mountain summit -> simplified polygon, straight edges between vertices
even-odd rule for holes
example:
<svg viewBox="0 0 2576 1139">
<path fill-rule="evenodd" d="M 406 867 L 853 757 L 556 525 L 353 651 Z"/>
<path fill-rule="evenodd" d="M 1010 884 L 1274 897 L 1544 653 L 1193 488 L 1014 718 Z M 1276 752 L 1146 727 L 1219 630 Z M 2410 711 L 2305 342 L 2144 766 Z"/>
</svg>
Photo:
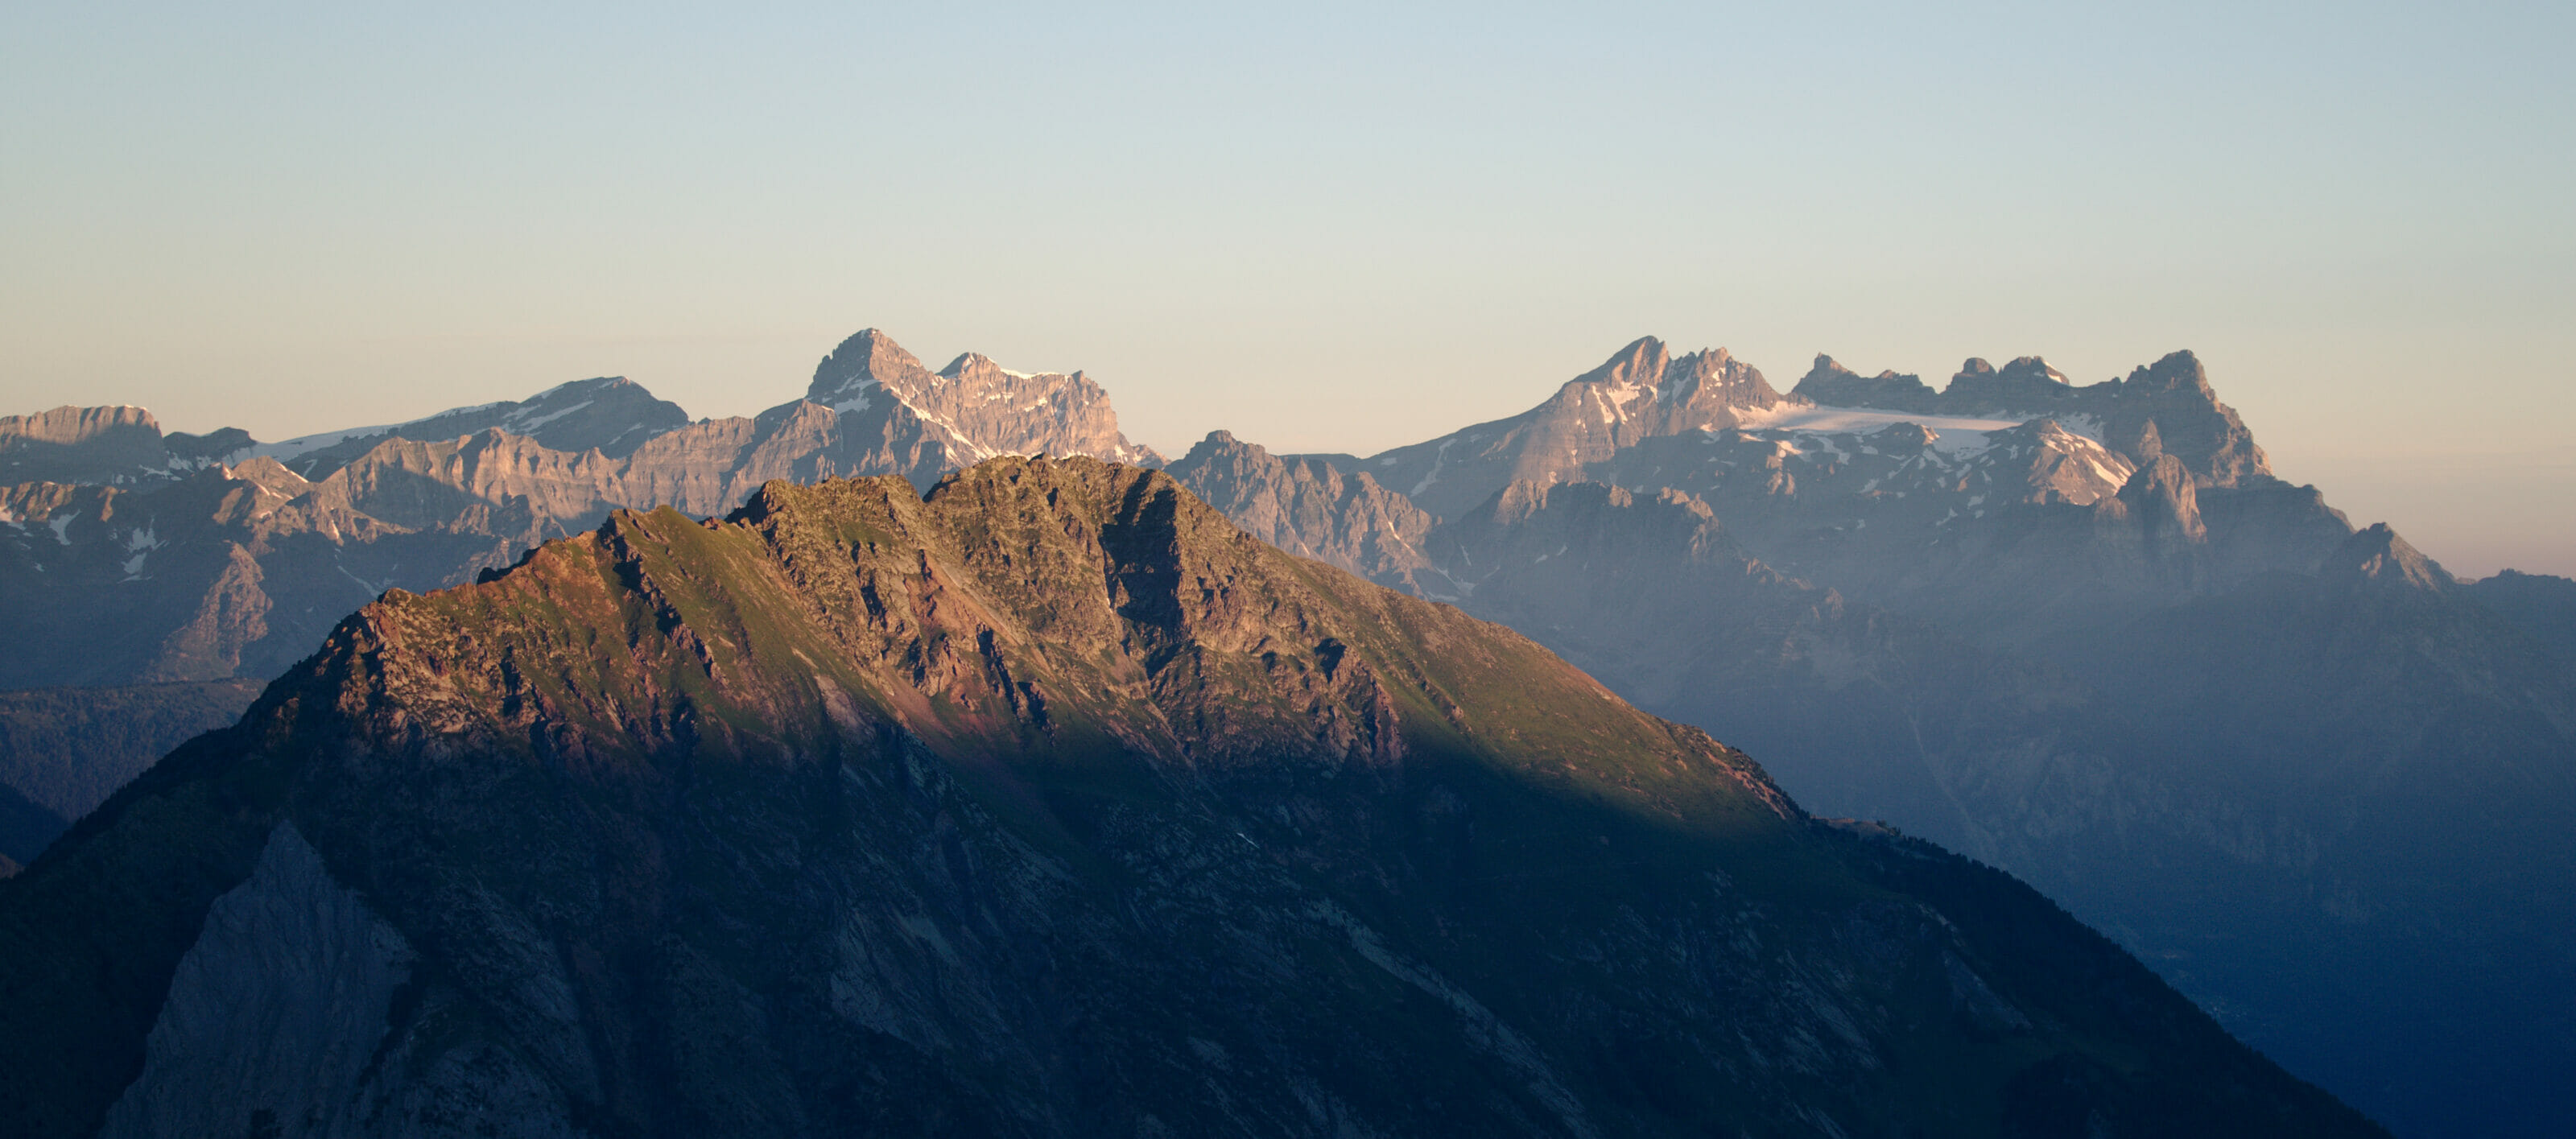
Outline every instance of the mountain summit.
<svg viewBox="0 0 2576 1139">
<path fill-rule="evenodd" d="M 1235 528 L 1160 472 L 1075 460 L 991 460 L 919 494 L 900 477 L 767 486 L 724 522 L 623 511 L 476 584 L 425 596 L 393 591 L 346 621 L 231 729 L 199 738 L 125 789 L 0 890 L 0 1123 L 10 1135 L 992 1135 L 2378 1134 L 2360 1118 L 2246 1049 L 2106 941 L 2003 875 L 1884 831 L 1808 819 L 1740 752 L 1635 710 L 1522 636 L 1279 552 Z"/>
<path fill-rule="evenodd" d="M 871 327 L 851 336 L 819 363 L 805 399 L 846 414 L 866 411 L 885 399 L 900 403 L 925 421 L 959 454 L 975 461 L 1004 454 L 1087 454 L 1113 462 L 1162 465 L 1152 449 L 1130 442 L 1120 433 L 1105 390 L 1081 373 L 1026 373 L 1007 370 L 980 354 L 965 353 L 934 373 L 884 333 Z"/>
<path fill-rule="evenodd" d="M 1718 348 L 1673 357 L 1663 342 L 1651 336 L 1633 341 L 1599 366 L 1565 383 L 1548 401 L 1515 416 L 1468 427 L 1442 437 L 1385 452 L 1370 460 L 1370 473 L 1436 516 L 1456 519 L 1514 481 L 1562 481 L 1580 477 L 1583 469 L 1645 439 L 1737 425 L 1749 414 L 1782 405 L 1784 398 L 1757 371 Z"/>
</svg>

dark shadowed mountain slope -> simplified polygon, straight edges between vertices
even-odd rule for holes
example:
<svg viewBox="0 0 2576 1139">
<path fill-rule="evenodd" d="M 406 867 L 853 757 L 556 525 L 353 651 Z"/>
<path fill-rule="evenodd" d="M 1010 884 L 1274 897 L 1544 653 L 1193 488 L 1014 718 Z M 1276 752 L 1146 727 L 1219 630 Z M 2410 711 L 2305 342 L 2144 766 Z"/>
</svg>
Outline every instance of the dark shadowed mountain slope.
<svg viewBox="0 0 2576 1139">
<path fill-rule="evenodd" d="M 1810 821 L 1737 751 L 1634 710 L 1524 637 L 1283 554 L 1241 532 L 1157 473 L 1081 460 L 986 462 L 920 497 L 898 478 L 768 487 L 727 523 L 625 512 L 476 586 L 371 604 L 271 689 L 239 726 L 191 742 L 90 816 L 0 894 L 0 1123 L 12 1134 L 770 1134 L 2361 1135 L 2376 1129 L 2236 1043 L 2136 963 L 2016 882 L 1917 842 Z"/>
<path fill-rule="evenodd" d="M 59 688 L 0 691 L 0 781 L 67 818 L 79 818 L 160 757 L 195 735 L 233 723 L 264 686 L 257 681 L 233 679 L 119 687 Z"/>
<path fill-rule="evenodd" d="M 31 861 L 70 824 L 64 816 L 29 799 L 13 788 L 0 783 L 0 857 L 8 860 L 13 867 Z"/>
</svg>

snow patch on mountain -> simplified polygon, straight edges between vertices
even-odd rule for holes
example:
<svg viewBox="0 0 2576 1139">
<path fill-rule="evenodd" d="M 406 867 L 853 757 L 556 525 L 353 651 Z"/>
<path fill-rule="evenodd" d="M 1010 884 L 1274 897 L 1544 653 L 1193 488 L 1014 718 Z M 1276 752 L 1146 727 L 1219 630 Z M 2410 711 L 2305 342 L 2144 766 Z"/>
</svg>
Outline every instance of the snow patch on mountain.
<svg viewBox="0 0 2576 1139">
<path fill-rule="evenodd" d="M 258 444 L 249 450 L 250 457 L 267 457 L 283 462 L 311 452 L 338 445 L 349 440 L 388 433 L 404 425 L 400 424 L 385 424 L 345 429 L 302 436 L 276 442 Z"/>
</svg>

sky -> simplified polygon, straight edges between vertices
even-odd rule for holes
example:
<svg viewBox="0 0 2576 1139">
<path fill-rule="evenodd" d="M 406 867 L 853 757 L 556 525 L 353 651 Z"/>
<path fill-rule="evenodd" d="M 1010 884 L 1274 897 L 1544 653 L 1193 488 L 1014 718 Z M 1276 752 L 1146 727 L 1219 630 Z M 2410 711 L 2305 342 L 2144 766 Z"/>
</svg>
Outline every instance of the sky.
<svg viewBox="0 0 2576 1139">
<path fill-rule="evenodd" d="M 1786 389 L 1817 354 L 1942 381 L 1967 357 L 2041 356 L 2082 383 L 2191 347 L 2289 480 L 2316 483 L 2358 523 L 2384 520 L 2460 574 L 2576 567 L 2576 5 L 2316 4 L 1289 6 L 128 5 L 0 3 L 0 414 L 68 404 L 139 403 L 177 431 L 238 425 L 265 439 L 403 418 L 619 373 L 700 415 L 743 415 L 800 396 L 817 358 L 857 328 L 879 326 L 933 365 L 972 349 L 1019 370 L 1085 370 L 1108 387 L 1129 434 L 1174 455 L 1216 427 L 1280 450 L 1374 451 L 1522 410 L 1638 335 L 1733 350 Z"/>
</svg>

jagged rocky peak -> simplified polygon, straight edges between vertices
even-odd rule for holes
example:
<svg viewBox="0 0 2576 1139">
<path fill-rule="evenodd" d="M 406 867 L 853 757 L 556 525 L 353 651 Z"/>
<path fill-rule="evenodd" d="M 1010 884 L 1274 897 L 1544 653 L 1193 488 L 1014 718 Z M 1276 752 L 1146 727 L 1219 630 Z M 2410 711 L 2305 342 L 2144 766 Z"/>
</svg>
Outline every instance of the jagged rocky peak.
<svg viewBox="0 0 2576 1139">
<path fill-rule="evenodd" d="M 2321 567 L 2321 577 L 2358 587 L 2436 592 L 2446 591 L 2459 584 L 2453 576 L 2382 522 L 2355 532 Z"/>
<path fill-rule="evenodd" d="M 1007 369 L 979 353 L 964 353 L 935 373 L 881 330 L 870 328 L 850 337 L 819 363 L 806 399 L 846 414 L 889 415 L 897 403 L 946 444 L 961 464 L 1005 454 L 1083 454 L 1123 463 L 1160 467 L 1163 459 L 1149 447 L 1128 440 L 1119 429 L 1107 392 L 1084 373 L 1030 373 Z"/>
<path fill-rule="evenodd" d="M 1732 357 L 1725 348 L 1704 349 L 1675 358 L 1660 339 L 1647 335 L 1622 348 L 1601 365 L 1567 383 L 1560 396 L 1595 388 L 1617 393 L 1635 389 L 1651 390 L 1656 400 L 1649 408 L 1632 408 L 1628 399 L 1612 396 L 1617 408 L 1611 413 L 1620 417 L 1652 411 L 1668 418 L 1716 413 L 1731 409 L 1772 407 L 1784 399 L 1754 368 Z"/>
<path fill-rule="evenodd" d="M 1736 427 L 1782 404 L 1805 402 L 1776 392 L 1758 371 L 1722 349 L 1708 349 L 1674 358 L 1661 340 L 1650 336 L 1631 342 L 1598 366 L 1566 382 L 1542 404 L 1506 419 L 1473 425 L 1446 436 L 1384 452 L 1369 461 L 1369 469 L 1438 517 L 1460 517 L 1514 480 L 1575 479 L 1584 469 L 1644 440 L 1703 430 Z"/>
<path fill-rule="evenodd" d="M 2178 459 L 2202 486 L 2230 487 L 2272 475 L 2267 460 L 2236 412 L 2219 401 L 2198 358 L 2187 350 L 2171 353 L 2123 378 L 2077 386 L 2038 356 L 2018 357 L 1999 369 L 1983 358 L 1966 359 L 1944 388 L 1936 392 L 1915 377 L 1886 372 L 1865 379 L 1823 355 L 1792 393 L 1818 405 L 1963 417 L 2008 418 L 2052 417 L 2113 447 L 2131 463 L 2143 467 L 2168 454 Z"/>
<path fill-rule="evenodd" d="M 927 388 L 930 374 L 920 361 L 880 329 L 867 328 L 849 337 L 819 362 L 805 399 L 841 410 L 856 409 L 845 405 L 864 405 L 868 390 L 890 382 L 907 389 Z"/>
<path fill-rule="evenodd" d="M 2162 394 L 2180 394 L 2216 402 L 2214 389 L 2209 382 L 2205 368 L 2192 351 L 2185 349 L 2170 353 L 2150 365 L 2142 365 L 2134 369 L 2125 382 L 2131 389 Z"/>
<path fill-rule="evenodd" d="M 1967 360 L 1943 392 L 1946 402 L 1958 407 L 1982 410 L 2033 412 L 2061 405 L 2072 390 L 2064 376 L 2035 355 L 2017 358 L 1999 370 L 1978 357 Z"/>
</svg>

